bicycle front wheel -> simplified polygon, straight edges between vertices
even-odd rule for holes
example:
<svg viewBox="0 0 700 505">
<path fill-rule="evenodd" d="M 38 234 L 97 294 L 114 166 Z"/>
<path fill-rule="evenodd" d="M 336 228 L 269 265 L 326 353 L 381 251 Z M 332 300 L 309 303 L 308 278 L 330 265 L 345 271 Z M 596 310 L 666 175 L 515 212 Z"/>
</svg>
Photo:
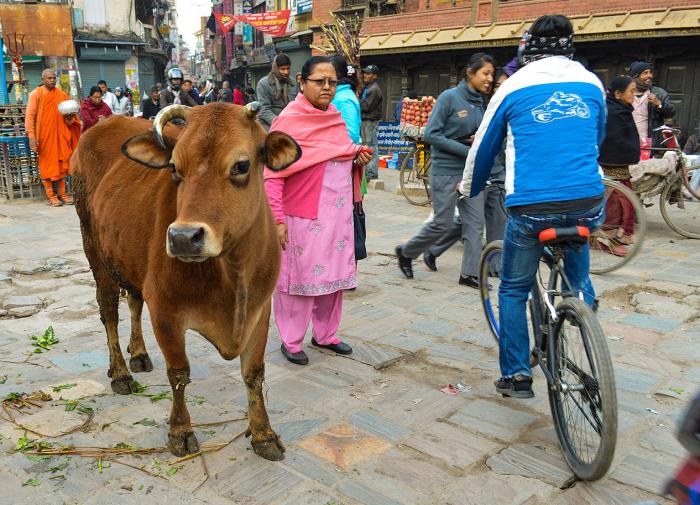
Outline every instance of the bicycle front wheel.
<svg viewBox="0 0 700 505">
<path fill-rule="evenodd" d="M 589 242 L 590 248 L 590 272 L 598 274 L 606 273 L 620 268 L 632 260 L 640 250 L 646 233 L 647 223 L 646 216 L 639 197 L 630 189 L 615 181 L 604 179 L 606 202 L 606 219 L 599 229 L 592 232 Z"/>
<path fill-rule="evenodd" d="M 554 378 L 554 384 L 549 387 L 548 394 L 556 431 L 565 459 L 576 476 L 583 480 L 597 480 L 606 474 L 614 456 L 617 432 L 617 403 L 613 367 L 603 331 L 595 315 L 588 305 L 577 298 L 567 297 L 557 305 L 558 322 L 548 345 L 548 366 Z"/>
<path fill-rule="evenodd" d="M 400 187 L 403 195 L 411 204 L 419 206 L 428 206 L 431 202 L 431 198 L 429 182 L 430 164 L 430 151 L 426 149 L 414 147 L 403 160 L 400 169 Z"/>
<path fill-rule="evenodd" d="M 683 175 L 678 173 L 668 181 L 661 194 L 660 199 L 660 208 L 662 216 L 670 228 L 681 235 L 693 239 L 700 239 L 700 201 L 691 194 L 684 186 Z"/>
</svg>

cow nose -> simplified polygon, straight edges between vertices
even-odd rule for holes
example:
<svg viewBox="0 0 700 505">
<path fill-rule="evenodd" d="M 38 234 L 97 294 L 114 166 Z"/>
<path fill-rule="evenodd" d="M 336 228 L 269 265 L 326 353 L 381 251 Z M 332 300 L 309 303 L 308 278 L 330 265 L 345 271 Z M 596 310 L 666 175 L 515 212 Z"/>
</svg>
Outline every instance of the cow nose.
<svg viewBox="0 0 700 505">
<path fill-rule="evenodd" d="M 175 256 L 198 256 L 203 252 L 205 237 L 205 229 L 202 227 L 193 227 L 189 226 L 177 227 L 170 227 L 168 230 L 169 251 Z"/>
</svg>

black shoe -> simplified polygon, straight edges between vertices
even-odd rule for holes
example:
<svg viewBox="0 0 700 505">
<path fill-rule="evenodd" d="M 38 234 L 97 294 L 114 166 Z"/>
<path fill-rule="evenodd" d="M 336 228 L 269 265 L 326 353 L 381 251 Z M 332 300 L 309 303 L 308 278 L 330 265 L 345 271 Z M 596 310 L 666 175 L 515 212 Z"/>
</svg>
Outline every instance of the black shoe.
<svg viewBox="0 0 700 505">
<path fill-rule="evenodd" d="M 433 271 L 437 271 L 436 261 L 436 257 L 427 251 L 423 254 L 423 260 L 426 265 L 429 269 Z"/>
<path fill-rule="evenodd" d="M 473 276 L 460 276 L 459 283 L 461 285 L 469 286 L 470 287 L 475 288 L 479 288 L 480 286 L 479 282 L 477 278 Z"/>
<path fill-rule="evenodd" d="M 312 337 L 311 343 L 315 346 L 321 348 L 327 349 L 335 352 L 342 355 L 350 355 L 353 351 L 351 347 L 347 344 L 343 342 L 339 342 L 338 344 L 334 344 L 322 345 L 315 341 L 316 340 Z"/>
<path fill-rule="evenodd" d="M 511 378 L 501 378 L 495 381 L 496 390 L 505 397 L 524 398 L 531 398 L 535 396 L 532 387 L 533 377 L 522 375 L 516 375 Z"/>
<path fill-rule="evenodd" d="M 412 259 L 402 254 L 401 246 L 396 246 L 395 251 L 398 260 L 398 264 L 399 268 L 404 275 L 409 279 L 413 279 L 412 263 Z"/>
<path fill-rule="evenodd" d="M 281 350 L 282 354 L 292 363 L 299 365 L 308 365 L 308 357 L 303 350 L 297 353 L 292 353 L 287 350 L 284 344 L 281 344 Z"/>
</svg>

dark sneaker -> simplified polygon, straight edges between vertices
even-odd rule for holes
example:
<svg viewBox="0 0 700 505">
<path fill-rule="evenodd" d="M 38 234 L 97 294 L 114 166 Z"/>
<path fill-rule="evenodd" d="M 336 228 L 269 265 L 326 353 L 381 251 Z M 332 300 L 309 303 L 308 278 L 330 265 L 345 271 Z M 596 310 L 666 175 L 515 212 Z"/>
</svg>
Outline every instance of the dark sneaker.
<svg viewBox="0 0 700 505">
<path fill-rule="evenodd" d="M 285 344 L 281 344 L 281 350 L 282 354 L 292 363 L 299 365 L 308 365 L 308 357 L 303 350 L 297 353 L 292 353 L 286 349 Z"/>
<path fill-rule="evenodd" d="M 434 272 L 437 271 L 436 261 L 436 257 L 427 251 L 423 254 L 423 260 L 427 267 Z"/>
<path fill-rule="evenodd" d="M 353 352 L 351 347 L 347 344 L 342 341 L 336 344 L 331 344 L 325 345 L 319 344 L 312 336 L 312 345 L 321 348 L 327 349 L 342 355 L 349 355 Z"/>
<path fill-rule="evenodd" d="M 532 387 L 533 377 L 522 375 L 516 375 L 511 378 L 501 378 L 495 381 L 496 390 L 505 397 L 524 398 L 531 398 L 535 396 Z"/>
<path fill-rule="evenodd" d="M 398 261 L 398 265 L 400 270 L 404 275 L 406 277 L 413 280 L 412 259 L 408 257 L 403 255 L 402 251 L 401 246 L 396 246 L 395 251 Z"/>
<path fill-rule="evenodd" d="M 461 276 L 460 274 L 459 283 L 461 285 L 463 285 L 468 286 L 474 288 L 478 288 L 480 287 L 479 282 L 477 278 L 473 276 Z"/>
</svg>

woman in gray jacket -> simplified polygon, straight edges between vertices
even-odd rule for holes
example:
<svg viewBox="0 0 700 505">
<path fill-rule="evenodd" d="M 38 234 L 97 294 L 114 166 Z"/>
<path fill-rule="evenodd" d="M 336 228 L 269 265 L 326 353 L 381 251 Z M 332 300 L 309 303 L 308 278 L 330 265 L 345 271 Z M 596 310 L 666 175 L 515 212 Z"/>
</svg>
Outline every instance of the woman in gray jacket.
<svg viewBox="0 0 700 505">
<path fill-rule="evenodd" d="M 422 227 L 416 235 L 395 249 L 401 271 L 408 278 L 413 278 L 412 261 L 440 240 L 452 226 L 455 208 L 459 210 L 462 223 L 472 223 L 479 218 L 474 208 L 475 203 L 468 199 L 459 199 L 456 188 L 460 181 L 471 143 L 483 117 L 484 111 L 483 95 L 490 91 L 495 71 L 494 59 L 486 53 L 475 53 L 468 61 L 465 78 L 457 87 L 447 90 L 440 95 L 433 110 L 424 134 L 425 141 L 431 145 L 431 164 L 430 182 L 434 215 L 432 219 Z M 468 231 L 469 226 L 463 226 L 462 235 L 465 244 L 459 283 L 478 288 L 477 271 L 481 245 L 481 236 L 477 239 Z"/>
</svg>

